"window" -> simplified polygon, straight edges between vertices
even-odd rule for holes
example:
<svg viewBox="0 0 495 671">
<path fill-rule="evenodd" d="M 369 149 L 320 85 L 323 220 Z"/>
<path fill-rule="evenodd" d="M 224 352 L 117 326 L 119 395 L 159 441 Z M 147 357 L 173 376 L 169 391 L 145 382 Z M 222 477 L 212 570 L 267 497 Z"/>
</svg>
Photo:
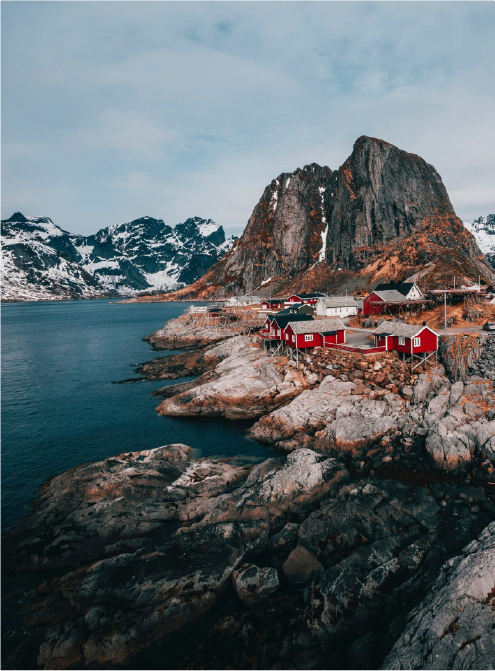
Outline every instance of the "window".
<svg viewBox="0 0 495 671">
<path fill-rule="evenodd" d="M 414 347 L 419 347 L 420 345 L 420 339 L 419 337 L 415 337 L 413 343 Z"/>
<path fill-rule="evenodd" d="M 295 344 L 296 341 L 296 338 L 294 334 L 292 336 L 292 340 Z"/>
<path fill-rule="evenodd" d="M 405 346 L 405 337 L 399 337 L 398 340 L 398 344 L 403 346 L 404 344 Z"/>
<path fill-rule="evenodd" d="M 313 336 L 312 334 L 310 335 L 305 335 L 305 342 L 308 342 L 313 340 Z"/>
</svg>

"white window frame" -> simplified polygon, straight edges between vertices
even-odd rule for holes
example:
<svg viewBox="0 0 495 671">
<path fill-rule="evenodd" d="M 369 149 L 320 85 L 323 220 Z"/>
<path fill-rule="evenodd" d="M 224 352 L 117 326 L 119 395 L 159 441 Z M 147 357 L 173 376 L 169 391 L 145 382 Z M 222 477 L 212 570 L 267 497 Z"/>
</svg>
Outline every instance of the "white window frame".
<svg viewBox="0 0 495 671">
<path fill-rule="evenodd" d="M 295 334 L 292 334 L 292 340 L 295 344 L 296 341 L 296 337 Z"/>
<path fill-rule="evenodd" d="M 419 347 L 421 344 L 421 338 L 419 337 L 415 337 L 413 340 L 413 347 Z"/>
<path fill-rule="evenodd" d="M 305 342 L 309 342 L 313 341 L 313 334 L 305 334 Z"/>
<path fill-rule="evenodd" d="M 405 337 L 403 336 L 399 336 L 398 339 L 398 345 L 401 346 L 405 346 Z"/>
</svg>

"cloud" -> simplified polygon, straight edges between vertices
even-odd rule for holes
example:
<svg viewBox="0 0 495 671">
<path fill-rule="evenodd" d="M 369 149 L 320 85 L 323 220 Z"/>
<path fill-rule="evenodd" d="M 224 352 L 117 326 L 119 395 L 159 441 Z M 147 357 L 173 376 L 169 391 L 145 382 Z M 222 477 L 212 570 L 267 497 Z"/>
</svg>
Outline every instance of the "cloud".
<svg viewBox="0 0 495 671">
<path fill-rule="evenodd" d="M 150 213 L 173 224 L 195 215 L 215 218 L 227 231 L 240 233 L 267 183 L 280 173 L 314 161 L 336 169 L 350 153 L 354 140 L 363 133 L 381 137 L 423 157 L 439 169 L 457 212 L 466 219 L 495 210 L 494 132 L 492 119 L 495 95 L 492 68 L 495 56 L 493 3 L 423 3 L 419 12 L 415 3 L 4 3 L 2 8 L 3 52 L 3 216 L 16 209 L 43 212 L 73 230 L 89 233 L 102 226 Z"/>
</svg>

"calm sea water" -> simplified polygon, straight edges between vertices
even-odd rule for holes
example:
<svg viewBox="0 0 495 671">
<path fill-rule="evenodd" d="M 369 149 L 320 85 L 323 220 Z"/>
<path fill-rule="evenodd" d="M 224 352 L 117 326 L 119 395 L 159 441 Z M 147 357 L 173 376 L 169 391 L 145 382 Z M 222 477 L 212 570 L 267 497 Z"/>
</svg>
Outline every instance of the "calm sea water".
<svg viewBox="0 0 495 671">
<path fill-rule="evenodd" d="M 49 478 L 76 465 L 101 459 L 124 452 L 147 449 L 179 441 L 197 449 L 199 455 L 240 455 L 267 456 L 270 450 L 244 437 L 248 424 L 214 420 L 158 417 L 154 410 L 160 400 L 150 394 L 166 382 L 112 383 L 136 376 L 134 369 L 140 363 L 169 353 L 155 353 L 142 338 L 182 312 L 186 306 L 176 303 L 132 304 L 113 304 L 107 300 L 39 303 L 15 303 L 2 305 L 2 525 L 4 529 L 28 510 L 41 485 Z"/>
</svg>

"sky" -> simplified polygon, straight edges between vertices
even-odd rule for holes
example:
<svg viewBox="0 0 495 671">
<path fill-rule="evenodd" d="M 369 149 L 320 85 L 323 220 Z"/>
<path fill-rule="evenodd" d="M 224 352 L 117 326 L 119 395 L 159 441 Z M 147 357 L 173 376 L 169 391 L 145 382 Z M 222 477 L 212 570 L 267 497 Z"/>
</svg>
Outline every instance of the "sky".
<svg viewBox="0 0 495 671">
<path fill-rule="evenodd" d="M 363 134 L 379 137 L 421 157 L 435 166 L 444 181 L 457 214 L 466 221 L 495 211 L 495 3 L 487 2 L 2 2 L 2 218 L 18 210 L 30 216 L 45 215 L 68 231 L 89 235 L 106 226 L 148 215 L 174 225 L 194 215 L 215 220 L 229 233 L 240 235 L 266 185 L 280 174 L 313 162 L 335 169 L 346 160 L 356 139 Z"/>
</svg>

